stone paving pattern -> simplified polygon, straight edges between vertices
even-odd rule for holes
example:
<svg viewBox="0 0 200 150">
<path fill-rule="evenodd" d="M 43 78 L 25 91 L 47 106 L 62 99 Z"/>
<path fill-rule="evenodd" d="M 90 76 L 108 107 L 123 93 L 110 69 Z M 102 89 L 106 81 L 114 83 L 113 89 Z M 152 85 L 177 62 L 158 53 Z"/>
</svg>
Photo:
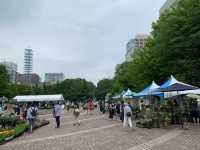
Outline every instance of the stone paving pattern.
<svg viewBox="0 0 200 150">
<path fill-rule="evenodd" d="M 73 126 L 73 122 L 74 120 L 72 114 L 67 112 L 62 115 L 61 128 L 56 130 L 54 127 L 55 125 L 51 115 L 45 115 L 40 118 L 45 118 L 50 120 L 50 124 L 37 130 L 32 134 L 27 134 L 27 133 L 13 141 L 10 142 L 4 145 L 0 146 L 0 150 L 137 150 L 200 150 L 200 126 L 194 126 L 189 130 L 183 130 L 178 128 L 162 129 L 149 129 L 135 128 L 134 130 L 122 128 L 122 122 L 115 120 L 109 120 L 107 115 L 102 115 L 96 112 L 92 115 L 88 115 L 84 113 L 80 115 L 81 125 L 79 126 Z"/>
</svg>

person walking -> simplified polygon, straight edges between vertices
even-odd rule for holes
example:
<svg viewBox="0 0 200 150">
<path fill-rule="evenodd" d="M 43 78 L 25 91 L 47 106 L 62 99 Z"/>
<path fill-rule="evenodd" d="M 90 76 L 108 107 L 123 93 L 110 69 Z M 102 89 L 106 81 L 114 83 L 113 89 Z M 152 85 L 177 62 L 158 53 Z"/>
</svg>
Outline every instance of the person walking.
<svg viewBox="0 0 200 150">
<path fill-rule="evenodd" d="M 60 128 L 60 118 L 62 109 L 60 104 L 58 103 L 56 103 L 53 108 L 53 115 L 56 120 L 56 128 Z"/>
<path fill-rule="evenodd" d="M 123 127 L 125 127 L 129 126 L 130 128 L 134 127 L 132 125 L 132 120 L 131 119 L 132 115 L 132 111 L 128 103 L 125 103 L 124 110 L 124 118 Z"/>
<path fill-rule="evenodd" d="M 25 105 L 23 105 L 22 110 L 22 120 L 26 121 L 27 117 L 27 106 Z"/>
<path fill-rule="evenodd" d="M 36 117 L 37 113 L 37 108 L 33 105 L 35 104 L 31 104 L 30 106 L 29 104 L 29 107 L 27 111 L 27 118 L 29 125 L 29 133 L 33 133 L 33 131 L 35 124 Z"/>
<path fill-rule="evenodd" d="M 94 104 L 92 99 L 91 98 L 88 100 L 87 111 L 87 115 L 89 113 L 91 116 L 92 112 L 93 108 L 94 110 Z"/>
<path fill-rule="evenodd" d="M 120 103 L 119 101 L 116 105 L 116 114 L 117 118 L 120 118 Z"/>
<path fill-rule="evenodd" d="M 113 102 L 112 101 L 109 105 L 109 118 L 112 119 L 113 119 L 115 111 L 115 106 Z"/>
<path fill-rule="evenodd" d="M 79 117 L 80 113 L 79 104 L 77 103 L 75 103 L 74 108 L 74 112 L 73 113 L 75 120 L 73 125 L 79 125 L 80 127 L 80 122 Z"/>
<path fill-rule="evenodd" d="M 123 124 L 124 120 L 124 101 L 121 101 L 120 108 L 120 119 L 122 122 Z"/>
</svg>

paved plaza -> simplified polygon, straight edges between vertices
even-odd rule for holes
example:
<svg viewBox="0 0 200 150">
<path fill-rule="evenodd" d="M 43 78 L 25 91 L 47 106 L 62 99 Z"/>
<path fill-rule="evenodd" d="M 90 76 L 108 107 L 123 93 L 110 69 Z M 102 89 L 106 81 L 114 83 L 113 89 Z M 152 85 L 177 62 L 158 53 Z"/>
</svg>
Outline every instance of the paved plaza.
<svg viewBox="0 0 200 150">
<path fill-rule="evenodd" d="M 62 117 L 61 128 L 57 129 L 54 127 L 55 125 L 52 115 L 41 115 L 40 118 L 44 118 L 49 120 L 50 124 L 46 126 L 36 130 L 33 134 L 25 134 L 17 139 L 6 144 L 0 146 L 0 150 L 200 150 L 200 126 L 193 126 L 188 130 L 184 130 L 177 128 L 173 127 L 166 129 L 144 129 L 140 128 L 128 129 L 123 129 L 120 121 L 116 120 L 109 120 L 107 115 L 103 115 L 96 112 L 91 115 L 87 115 L 86 113 L 82 113 L 80 117 L 81 122 L 81 126 L 73 126 L 73 118 L 72 114 L 66 112 Z"/>
</svg>

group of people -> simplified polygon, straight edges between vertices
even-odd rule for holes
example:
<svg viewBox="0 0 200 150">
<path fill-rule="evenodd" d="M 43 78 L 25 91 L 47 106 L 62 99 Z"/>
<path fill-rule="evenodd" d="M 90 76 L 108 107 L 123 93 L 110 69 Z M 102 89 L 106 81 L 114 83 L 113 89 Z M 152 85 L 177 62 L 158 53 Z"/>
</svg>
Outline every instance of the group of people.
<svg viewBox="0 0 200 150">
<path fill-rule="evenodd" d="M 38 108 L 36 104 L 34 103 L 29 103 L 27 104 L 22 105 L 24 106 L 20 105 L 22 106 L 18 105 L 14 106 L 13 108 L 15 115 L 22 119 L 23 121 L 27 121 L 29 125 L 29 133 L 32 133 L 35 126 L 36 118 L 38 110 Z"/>
<path fill-rule="evenodd" d="M 81 110 L 81 105 L 79 103 L 75 102 L 72 107 L 73 109 L 74 122 L 73 125 L 78 125 L 79 127 L 81 123 L 80 122 L 79 118 Z M 60 128 L 60 118 L 62 110 L 61 105 L 58 103 L 56 103 L 53 107 L 53 117 L 55 118 L 56 122 L 56 128 Z M 87 115 L 88 113 L 91 114 L 91 112 L 94 108 L 94 105 L 92 100 L 89 100 L 87 104 Z M 69 108 L 71 107 L 67 106 L 67 110 L 69 111 Z"/>
<path fill-rule="evenodd" d="M 115 117 L 113 116 L 117 116 L 123 123 L 123 127 L 128 127 L 132 128 L 133 126 L 132 122 L 132 118 L 133 114 L 131 104 L 128 102 L 120 101 L 122 102 L 115 103 L 113 102 L 109 103 L 108 108 L 109 114 L 109 118 L 112 119 Z"/>
<path fill-rule="evenodd" d="M 133 115 L 130 103 L 124 103 L 122 100 L 121 104 L 119 101 L 117 104 L 113 103 L 109 103 L 108 108 L 109 114 L 109 118 L 113 119 L 114 115 L 118 116 L 123 123 L 123 126 L 132 128 L 133 127 L 132 122 L 132 115 Z M 27 121 L 29 125 L 29 133 L 32 133 L 35 126 L 36 119 L 38 111 L 37 105 L 33 103 L 30 103 L 25 106 L 22 106 L 21 109 L 20 109 L 19 105 L 16 109 L 15 107 L 15 111 L 18 116 L 20 114 L 22 119 L 25 121 Z M 59 102 L 55 102 L 53 105 L 52 113 L 56 123 L 56 128 L 60 128 L 61 120 L 60 122 L 62 111 L 63 109 L 61 104 Z M 76 125 L 80 126 L 80 122 L 79 118 L 81 110 L 80 106 L 82 106 L 78 103 L 74 103 L 73 106 L 73 111 L 74 121 L 73 125 Z M 87 104 L 87 114 L 91 112 L 95 107 L 95 106 L 92 100 L 89 100 Z M 97 107 L 99 106 L 99 108 L 101 111 L 103 107 L 100 103 Z"/>
</svg>

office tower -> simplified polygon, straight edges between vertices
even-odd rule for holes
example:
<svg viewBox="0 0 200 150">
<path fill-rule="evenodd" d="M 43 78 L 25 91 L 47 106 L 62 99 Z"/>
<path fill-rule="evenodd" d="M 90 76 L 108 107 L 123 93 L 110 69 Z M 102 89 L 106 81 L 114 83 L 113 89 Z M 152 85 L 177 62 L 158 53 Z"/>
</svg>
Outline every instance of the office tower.
<svg viewBox="0 0 200 150">
<path fill-rule="evenodd" d="M 25 49 L 24 54 L 24 74 L 31 74 L 33 70 L 33 50 L 29 48 L 27 49 Z"/>
</svg>

